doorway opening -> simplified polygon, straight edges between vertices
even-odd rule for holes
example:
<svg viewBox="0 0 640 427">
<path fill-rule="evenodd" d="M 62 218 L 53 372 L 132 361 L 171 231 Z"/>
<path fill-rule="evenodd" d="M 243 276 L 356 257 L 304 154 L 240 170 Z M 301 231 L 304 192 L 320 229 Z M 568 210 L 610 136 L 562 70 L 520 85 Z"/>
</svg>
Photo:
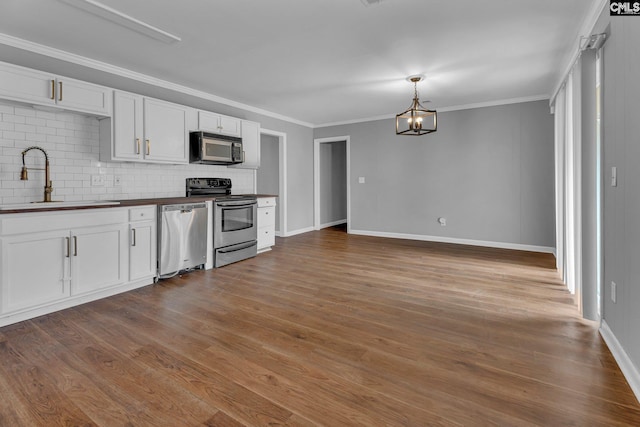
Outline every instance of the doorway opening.
<svg viewBox="0 0 640 427">
<path fill-rule="evenodd" d="M 314 139 L 314 229 L 318 230 L 328 227 L 346 227 L 347 234 L 351 231 L 350 213 L 350 136 L 341 136 L 337 137 Z"/>
<path fill-rule="evenodd" d="M 287 140 L 286 133 L 264 129 L 260 129 L 260 167 L 256 172 L 256 191 L 260 194 L 274 194 L 278 196 L 277 200 L 275 234 L 279 237 L 287 237 L 287 188 L 286 184 L 287 174 L 286 154 Z"/>
</svg>

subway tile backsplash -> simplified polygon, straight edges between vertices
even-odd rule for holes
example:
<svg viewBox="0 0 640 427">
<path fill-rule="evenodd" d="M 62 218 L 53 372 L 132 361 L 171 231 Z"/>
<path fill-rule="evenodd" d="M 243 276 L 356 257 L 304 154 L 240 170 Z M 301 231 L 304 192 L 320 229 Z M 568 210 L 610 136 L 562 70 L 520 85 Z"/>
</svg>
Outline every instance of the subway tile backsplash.
<svg viewBox="0 0 640 427">
<path fill-rule="evenodd" d="M 111 162 L 101 162 L 99 158 L 99 122 L 97 118 L 69 112 L 56 112 L 0 101 L 0 204 L 23 203 L 43 200 L 44 170 L 35 170 L 35 168 L 44 168 L 44 157 L 40 151 L 32 150 L 25 157 L 29 175 L 29 181 L 20 181 L 22 162 L 21 153 L 25 148 L 36 145 L 47 151 L 49 157 L 53 190 L 52 199 L 66 201 L 93 200 L 116 200 L 142 198 L 185 196 L 185 179 L 189 177 L 223 177 L 232 179 L 234 193 L 254 193 L 254 170 L 233 169 L 222 166 L 200 165 L 175 165 Z M 105 185 L 92 185 L 92 178 L 98 177 Z"/>
</svg>

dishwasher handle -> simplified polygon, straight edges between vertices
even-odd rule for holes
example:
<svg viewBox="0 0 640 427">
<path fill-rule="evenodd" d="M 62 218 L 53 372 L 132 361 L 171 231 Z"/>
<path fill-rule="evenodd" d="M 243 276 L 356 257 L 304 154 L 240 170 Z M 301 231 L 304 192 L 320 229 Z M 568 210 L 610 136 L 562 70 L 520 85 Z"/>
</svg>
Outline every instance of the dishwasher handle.
<svg viewBox="0 0 640 427">
<path fill-rule="evenodd" d="M 184 204 L 162 205 L 161 208 L 161 212 L 179 211 L 183 213 L 188 213 L 196 209 L 206 209 L 206 203 L 199 203 L 197 204 Z"/>
</svg>

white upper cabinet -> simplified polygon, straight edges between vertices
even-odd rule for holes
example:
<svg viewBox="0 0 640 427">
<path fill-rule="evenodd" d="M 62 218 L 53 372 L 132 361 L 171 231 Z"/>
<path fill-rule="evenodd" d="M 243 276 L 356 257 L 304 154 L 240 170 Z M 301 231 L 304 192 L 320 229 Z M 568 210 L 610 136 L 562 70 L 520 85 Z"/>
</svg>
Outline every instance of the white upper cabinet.
<svg viewBox="0 0 640 427">
<path fill-rule="evenodd" d="M 250 169 L 258 169 L 260 166 L 260 124 L 256 122 L 241 120 L 241 133 L 243 145 L 244 157 L 243 163 L 232 165 L 230 167 Z"/>
<path fill-rule="evenodd" d="M 115 91 L 114 94 L 113 131 L 113 159 L 122 160 L 142 160 L 144 156 L 143 153 L 143 97 L 141 96 L 124 92 Z M 107 146 L 111 143 L 107 141 Z"/>
<path fill-rule="evenodd" d="M 198 111 L 198 129 L 202 131 L 233 136 L 241 136 L 241 120 L 237 118 L 222 115 L 206 111 Z"/>
<path fill-rule="evenodd" d="M 179 163 L 188 163 L 188 147 L 187 108 L 179 105 L 148 98 L 144 98 L 144 147 L 145 159 L 153 161 Z"/>
<path fill-rule="evenodd" d="M 180 105 L 145 97 L 131 93 L 114 91 L 114 110 L 112 119 L 100 121 L 100 158 L 104 161 L 132 161 L 162 163 L 188 163 L 188 132 L 195 120 L 195 110 Z"/>
<path fill-rule="evenodd" d="M 104 87 L 80 81 L 9 64 L 0 63 L 0 98 L 32 104 L 56 106 L 69 110 L 102 116 L 111 116 L 111 89 Z"/>
</svg>

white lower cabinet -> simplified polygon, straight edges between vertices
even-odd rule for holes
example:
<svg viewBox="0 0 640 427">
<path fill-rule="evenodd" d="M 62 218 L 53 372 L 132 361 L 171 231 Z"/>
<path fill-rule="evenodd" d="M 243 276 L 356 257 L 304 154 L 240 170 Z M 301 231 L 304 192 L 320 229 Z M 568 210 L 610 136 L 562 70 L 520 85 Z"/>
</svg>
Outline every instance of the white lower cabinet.
<svg viewBox="0 0 640 427">
<path fill-rule="evenodd" d="M 129 280 L 133 281 L 147 278 L 152 279 L 156 276 L 157 270 L 157 247 L 156 243 L 157 229 L 156 215 L 157 211 L 157 206 L 152 206 L 130 209 L 129 263 Z"/>
<path fill-rule="evenodd" d="M 263 252 L 271 250 L 271 247 L 275 245 L 275 217 L 276 197 L 258 197 L 258 206 L 257 213 L 258 217 L 257 221 L 258 231 L 257 248 L 258 252 Z"/>
<path fill-rule="evenodd" d="M 149 212 L 153 212 L 152 216 L 130 223 L 130 208 L 112 208 L 85 210 L 0 215 L 0 326 L 27 319 L 152 283 L 155 276 L 155 205 Z M 135 243 L 129 239 L 135 229 Z"/>
<path fill-rule="evenodd" d="M 71 254 L 69 258 L 71 262 L 71 295 L 78 295 L 122 284 L 128 280 L 127 243 L 128 245 L 127 232 L 128 228 L 126 224 L 115 224 L 98 227 L 91 227 L 78 230 L 72 230 L 70 246 Z"/>
<path fill-rule="evenodd" d="M 61 300 L 70 296 L 69 259 L 67 249 L 67 243 L 70 236 L 68 230 L 6 237 L 1 238 L 2 268 L 0 280 L 2 284 L 2 314 L 26 308 Z"/>
</svg>

